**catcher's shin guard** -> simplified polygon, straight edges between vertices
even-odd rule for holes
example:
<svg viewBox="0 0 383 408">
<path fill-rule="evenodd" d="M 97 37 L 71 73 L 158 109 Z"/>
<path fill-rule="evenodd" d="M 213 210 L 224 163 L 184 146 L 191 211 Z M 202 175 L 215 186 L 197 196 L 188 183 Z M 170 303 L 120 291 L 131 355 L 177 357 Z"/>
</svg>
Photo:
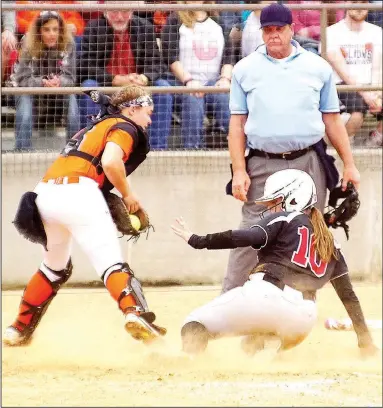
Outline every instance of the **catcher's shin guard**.
<svg viewBox="0 0 383 408">
<path fill-rule="evenodd" d="M 120 309 L 124 314 L 135 311 L 135 312 L 140 313 L 144 312 L 153 314 L 152 321 L 154 321 L 155 317 L 154 313 L 150 312 L 140 283 L 127 263 L 115 265 L 106 270 L 102 277 L 104 283 L 111 295 L 117 302 Z"/>
<path fill-rule="evenodd" d="M 150 311 L 140 283 L 127 263 L 112 265 L 103 275 L 103 280 L 112 297 L 116 300 L 120 309 L 125 315 L 125 328 L 135 339 L 147 341 L 166 334 L 166 329 L 156 325 L 153 323 L 156 317 L 154 313 Z"/>
<path fill-rule="evenodd" d="M 29 343 L 34 332 L 48 308 L 50 303 L 56 295 L 61 286 L 71 277 L 73 267 L 70 259 L 66 268 L 60 271 L 54 271 L 42 263 L 39 270 L 32 277 L 24 291 L 19 309 L 19 313 L 14 323 L 6 331 L 4 335 L 4 343 L 8 345 L 24 345 Z"/>
<path fill-rule="evenodd" d="M 187 323 L 183 326 L 181 330 L 182 344 L 182 350 L 189 354 L 198 354 L 204 352 L 207 346 L 210 336 L 208 331 L 205 326 L 198 322 L 192 321 Z"/>
</svg>

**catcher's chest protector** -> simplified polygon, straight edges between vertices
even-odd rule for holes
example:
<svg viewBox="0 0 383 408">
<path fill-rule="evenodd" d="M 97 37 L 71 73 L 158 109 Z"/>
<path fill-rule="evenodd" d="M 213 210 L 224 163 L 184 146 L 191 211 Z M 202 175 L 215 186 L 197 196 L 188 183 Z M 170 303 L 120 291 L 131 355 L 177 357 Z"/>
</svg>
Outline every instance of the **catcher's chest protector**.
<svg viewBox="0 0 383 408">
<path fill-rule="evenodd" d="M 111 130 L 119 129 L 124 131 L 130 134 L 134 140 L 133 151 L 125 165 L 126 176 L 130 175 L 146 158 L 150 150 L 150 146 L 148 141 L 148 137 L 145 131 L 139 126 L 138 126 L 128 119 L 127 118 L 125 122 L 121 122 L 113 126 Z"/>
<path fill-rule="evenodd" d="M 128 160 L 125 165 L 126 176 L 130 175 L 145 159 L 150 149 L 147 136 L 143 129 L 124 116 L 119 114 L 107 115 L 95 121 L 87 127 L 82 129 L 73 136 L 67 143 L 61 153 L 62 157 L 74 156 L 82 158 L 92 163 L 95 167 L 98 175 L 102 174 L 103 170 L 101 164 L 102 150 L 98 156 L 94 156 L 88 153 L 79 150 L 82 142 L 87 133 L 100 123 L 108 119 L 115 118 L 123 119 L 125 122 L 120 122 L 110 127 L 109 131 L 120 129 L 128 133 L 133 139 L 133 150 Z"/>
</svg>

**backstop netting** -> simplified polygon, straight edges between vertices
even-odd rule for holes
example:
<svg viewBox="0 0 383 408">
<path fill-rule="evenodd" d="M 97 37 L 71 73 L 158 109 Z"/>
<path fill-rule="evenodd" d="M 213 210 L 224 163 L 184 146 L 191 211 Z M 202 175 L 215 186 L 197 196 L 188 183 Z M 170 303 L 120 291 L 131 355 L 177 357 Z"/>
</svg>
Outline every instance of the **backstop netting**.
<svg viewBox="0 0 383 408">
<path fill-rule="evenodd" d="M 85 88 L 101 90 L 109 95 L 122 86 L 132 83 L 149 86 L 155 100 L 155 110 L 149 132 L 151 148 L 150 158 L 141 170 L 155 174 L 159 171 L 172 174 L 187 172 L 220 172 L 228 169 L 229 92 L 232 67 L 263 43 L 259 17 L 261 9 L 271 1 L 226 1 L 206 2 L 201 7 L 186 2 L 138 1 L 133 2 L 103 1 L 15 1 L 2 1 L 2 93 L 1 115 L 3 172 L 42 172 L 77 130 L 90 123 L 90 118 L 98 113 L 98 107 L 82 92 Z M 294 38 L 302 47 L 327 59 L 336 71 L 345 67 L 352 82 L 349 86 L 337 75 L 342 116 L 349 132 L 353 149 L 361 153 L 366 165 L 381 166 L 382 130 L 380 117 L 382 86 L 382 10 L 376 2 L 343 6 L 329 2 L 315 2 L 283 1 L 293 10 Z"/>
</svg>

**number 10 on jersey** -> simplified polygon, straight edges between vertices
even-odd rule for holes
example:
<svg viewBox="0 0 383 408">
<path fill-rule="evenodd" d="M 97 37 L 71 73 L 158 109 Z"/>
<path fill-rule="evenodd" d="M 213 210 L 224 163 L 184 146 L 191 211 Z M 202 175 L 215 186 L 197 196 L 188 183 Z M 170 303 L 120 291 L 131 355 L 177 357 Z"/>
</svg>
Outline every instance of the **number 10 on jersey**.
<svg viewBox="0 0 383 408">
<path fill-rule="evenodd" d="M 317 259 L 317 254 L 315 250 L 314 243 L 314 235 L 310 233 L 309 229 L 305 226 L 300 226 L 298 229 L 298 233 L 300 237 L 299 245 L 296 251 L 294 251 L 291 261 L 295 264 L 301 267 L 306 268 L 309 266 L 311 270 L 317 277 L 321 277 L 325 275 L 328 264 L 319 259 L 319 262 Z"/>
</svg>

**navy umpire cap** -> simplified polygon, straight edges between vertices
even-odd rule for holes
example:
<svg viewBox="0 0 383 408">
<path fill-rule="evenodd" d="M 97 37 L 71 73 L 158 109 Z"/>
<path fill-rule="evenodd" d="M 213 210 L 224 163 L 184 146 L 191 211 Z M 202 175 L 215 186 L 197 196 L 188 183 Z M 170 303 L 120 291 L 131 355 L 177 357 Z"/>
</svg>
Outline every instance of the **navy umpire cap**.
<svg viewBox="0 0 383 408">
<path fill-rule="evenodd" d="M 283 5 L 278 3 L 274 3 L 262 9 L 260 17 L 261 28 L 269 26 L 280 26 L 291 25 L 293 21 L 292 14 L 290 9 Z"/>
</svg>

